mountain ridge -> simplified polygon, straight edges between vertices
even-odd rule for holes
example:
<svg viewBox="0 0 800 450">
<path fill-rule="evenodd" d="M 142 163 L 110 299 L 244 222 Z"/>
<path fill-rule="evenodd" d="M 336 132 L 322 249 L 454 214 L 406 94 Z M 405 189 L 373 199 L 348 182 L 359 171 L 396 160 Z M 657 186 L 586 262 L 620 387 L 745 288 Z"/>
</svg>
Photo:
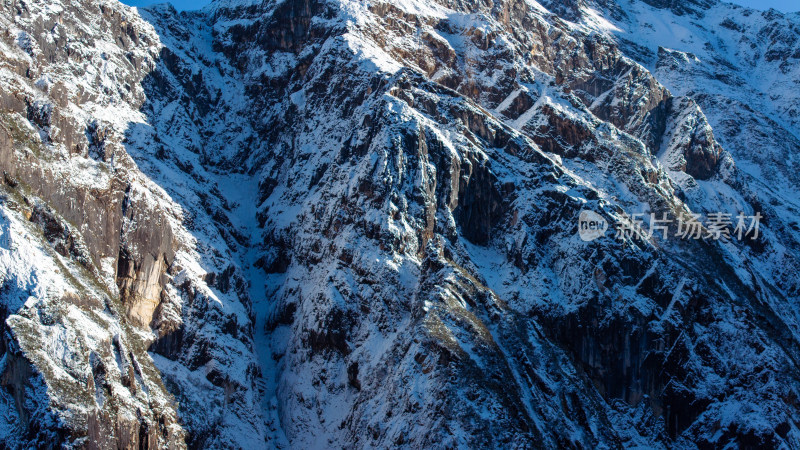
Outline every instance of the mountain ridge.
<svg viewBox="0 0 800 450">
<path fill-rule="evenodd" d="M 5 323 L 2 401 L 10 412 L 2 439 L 10 446 L 42 443 L 211 447 L 312 446 L 650 446 L 789 445 L 797 442 L 797 355 L 798 238 L 792 157 L 767 179 L 756 175 L 783 154 L 796 155 L 793 96 L 764 103 L 788 108 L 735 109 L 749 127 L 743 140 L 721 116 L 735 83 L 714 85 L 717 71 L 736 75 L 735 64 L 692 48 L 668 50 L 644 30 L 623 41 L 626 29 L 656 17 L 704 37 L 708 31 L 686 22 L 685 2 L 657 15 L 637 2 L 552 2 L 550 10 L 536 2 L 216 2 L 201 12 L 179 13 L 167 6 L 135 11 L 110 0 L 82 8 L 62 2 L 4 4 L 1 155 L 4 173 L 2 279 Z M 589 208 L 614 225 L 629 222 L 633 213 L 764 212 L 762 238 L 745 244 L 608 237 L 588 244 L 577 238 L 578 214 Z M 789 67 L 777 82 L 794 83 L 792 33 L 767 33 L 769 48 L 753 70 Z M 723 21 L 727 5 L 699 1 L 705 19 Z M 92 351 L 59 351 L 56 359 L 36 349 L 39 341 Z M 737 142 L 779 147 L 760 161 Z M 38 243 L 36 254 L 17 235 Z M 38 398 L 34 415 L 23 405 Z M 57 432 L 51 414 L 65 426 Z"/>
</svg>

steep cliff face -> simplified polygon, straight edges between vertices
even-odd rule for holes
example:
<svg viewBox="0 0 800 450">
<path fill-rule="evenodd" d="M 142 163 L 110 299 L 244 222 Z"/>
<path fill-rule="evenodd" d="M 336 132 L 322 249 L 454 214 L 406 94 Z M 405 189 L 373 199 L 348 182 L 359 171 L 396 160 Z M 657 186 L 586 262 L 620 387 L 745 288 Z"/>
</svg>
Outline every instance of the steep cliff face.
<svg viewBox="0 0 800 450">
<path fill-rule="evenodd" d="M 8 447 L 54 443 L 70 447 L 270 447 L 501 446 L 586 447 L 796 446 L 800 440 L 798 399 L 798 254 L 796 155 L 799 149 L 792 97 L 767 99 L 736 76 L 779 68 L 769 87 L 796 83 L 793 55 L 795 18 L 766 13 L 713 39 L 700 23 L 727 23 L 744 10 L 714 2 L 506 1 L 217 1 L 201 12 L 179 13 L 166 5 L 138 11 L 114 2 L 7 2 L 2 5 L 0 79 L 0 296 L 4 321 L 0 437 Z M 765 214 L 759 238 L 727 242 L 672 237 L 630 235 L 585 242 L 576 234 L 582 210 L 594 210 L 613 227 L 631 223 L 634 212 L 675 218 L 696 213 Z M 659 18 L 691 31 L 683 42 L 663 42 L 644 24 Z M 764 158 L 747 157 L 745 142 L 769 145 Z M 723 46 L 740 41 L 735 62 Z M 752 93 L 764 108 L 744 106 Z"/>
<path fill-rule="evenodd" d="M 156 230 L 169 234 L 166 212 L 154 206 L 151 215 L 153 222 L 135 222 L 123 211 L 143 200 L 130 198 L 142 177 L 122 147 L 122 129 L 100 123 L 105 114 L 134 114 L 144 95 L 139 83 L 157 55 L 151 50 L 157 36 L 147 24 L 127 22 L 127 11 L 113 3 L 100 3 L 87 8 L 71 4 L 7 2 L 2 4 L 3 50 L 0 156 L 4 179 L 0 225 L 4 333 L 3 380 L 6 417 L 2 435 L 5 446 L 52 446 L 60 442 L 83 446 L 158 446 L 183 447 L 184 433 L 178 422 L 178 411 L 147 351 L 147 338 L 124 318 L 132 300 L 118 290 L 129 282 L 146 292 L 158 290 L 158 276 L 152 277 L 153 264 L 145 260 L 117 278 L 117 265 L 125 267 L 129 253 L 158 253 L 158 244 L 171 251 L 172 242 L 134 241 L 130 237 Z"/>
<path fill-rule="evenodd" d="M 233 306 L 215 296 L 212 288 L 243 293 L 241 275 L 226 270 L 228 261 L 204 263 L 196 241 L 186 229 L 187 213 L 140 170 L 127 139 L 146 119 L 142 112 L 147 77 L 162 63 L 164 48 L 157 33 L 133 11 L 115 2 L 91 3 L 16 2 L 3 4 L 4 44 L 0 159 L 4 177 L 3 214 L 3 291 L 7 347 L 4 384 L 14 396 L 5 398 L 11 424 L 3 436 L 7 445 L 62 443 L 66 445 L 109 447 L 180 447 L 197 442 L 202 433 L 191 427 L 195 422 L 179 416 L 172 382 L 166 375 L 169 362 L 155 364 L 147 348 L 166 348 L 165 352 L 200 355 L 180 368 L 186 372 L 205 366 L 196 380 L 184 374 L 180 378 L 208 396 L 193 398 L 194 404 L 213 405 L 218 412 L 238 410 L 233 404 L 244 403 L 252 415 L 257 369 L 252 351 L 246 295 L 232 295 Z M 256 419 L 246 431 L 230 426 L 228 431 L 258 442 L 264 420 Z M 217 415 L 197 416 L 207 434 L 223 420 Z M 204 319 L 211 322 L 200 340 L 185 330 L 199 327 Z M 159 338 L 174 331 L 183 337 L 169 346 Z M 213 368 L 222 360 L 215 352 L 227 355 L 222 370 Z M 215 438 L 230 443 L 230 434 L 221 432 Z M 233 345 L 224 343 L 225 334 L 235 336 Z M 247 383 L 243 390 L 230 387 L 235 382 Z M 186 328 L 183 316 L 196 317 Z M 244 401 L 236 391 L 252 392 Z"/>
</svg>

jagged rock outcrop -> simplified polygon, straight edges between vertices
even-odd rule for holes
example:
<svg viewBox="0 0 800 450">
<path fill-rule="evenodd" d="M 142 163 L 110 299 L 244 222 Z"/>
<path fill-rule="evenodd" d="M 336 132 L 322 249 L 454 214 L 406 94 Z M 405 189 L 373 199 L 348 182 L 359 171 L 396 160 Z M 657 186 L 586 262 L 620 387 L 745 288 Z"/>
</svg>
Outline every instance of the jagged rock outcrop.
<svg viewBox="0 0 800 450">
<path fill-rule="evenodd" d="M 661 159 L 669 169 L 685 173 L 697 180 L 706 180 L 717 174 L 717 166 L 721 158 L 722 148 L 715 140 L 712 129 L 699 107 L 689 98 L 670 99 L 667 105 L 667 111 L 678 110 L 679 114 L 668 115 L 663 145 L 665 150 Z"/>
</svg>

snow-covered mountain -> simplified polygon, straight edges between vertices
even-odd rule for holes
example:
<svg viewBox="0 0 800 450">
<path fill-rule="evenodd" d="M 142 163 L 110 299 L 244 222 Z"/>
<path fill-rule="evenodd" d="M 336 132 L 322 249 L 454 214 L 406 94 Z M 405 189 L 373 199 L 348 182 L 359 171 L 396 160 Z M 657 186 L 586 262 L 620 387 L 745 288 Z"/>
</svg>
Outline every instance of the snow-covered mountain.
<svg viewBox="0 0 800 450">
<path fill-rule="evenodd" d="M 111 0 L 4 0 L 0 5 L 0 309 L 4 326 L 0 349 L 0 441 L 4 447 L 175 448 L 594 447 L 800 447 L 800 170 L 800 15 L 760 12 L 712 0 L 435 0 L 217 0 L 200 12 L 178 12 L 167 5 L 138 10 Z M 614 234 L 644 216 L 645 228 L 656 218 L 714 217 L 714 213 L 761 218 L 759 233 L 728 240 L 679 238 L 675 220 L 664 235 Z M 592 211 L 612 229 L 589 243 L 578 233 L 581 211 Z"/>
</svg>

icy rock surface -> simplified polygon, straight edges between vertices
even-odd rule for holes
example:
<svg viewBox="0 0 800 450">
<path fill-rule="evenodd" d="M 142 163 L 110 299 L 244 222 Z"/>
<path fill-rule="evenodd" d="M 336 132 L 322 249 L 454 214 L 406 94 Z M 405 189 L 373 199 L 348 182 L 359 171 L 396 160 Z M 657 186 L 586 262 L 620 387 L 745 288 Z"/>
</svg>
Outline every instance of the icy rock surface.
<svg viewBox="0 0 800 450">
<path fill-rule="evenodd" d="M 800 447 L 798 399 L 800 209 L 798 159 L 800 148 L 800 18 L 713 1 L 601 0 L 494 1 L 218 0 L 202 11 L 179 13 L 167 5 L 138 10 L 113 1 L 7 0 L 0 4 L 0 311 L 3 322 L 0 367 L 0 441 L 5 446 L 209 448 L 646 447 Z M 765 217 L 758 240 L 725 242 L 654 238 L 580 240 L 578 214 L 588 208 L 615 225 L 629 221 L 628 214 L 760 213 Z"/>
</svg>

